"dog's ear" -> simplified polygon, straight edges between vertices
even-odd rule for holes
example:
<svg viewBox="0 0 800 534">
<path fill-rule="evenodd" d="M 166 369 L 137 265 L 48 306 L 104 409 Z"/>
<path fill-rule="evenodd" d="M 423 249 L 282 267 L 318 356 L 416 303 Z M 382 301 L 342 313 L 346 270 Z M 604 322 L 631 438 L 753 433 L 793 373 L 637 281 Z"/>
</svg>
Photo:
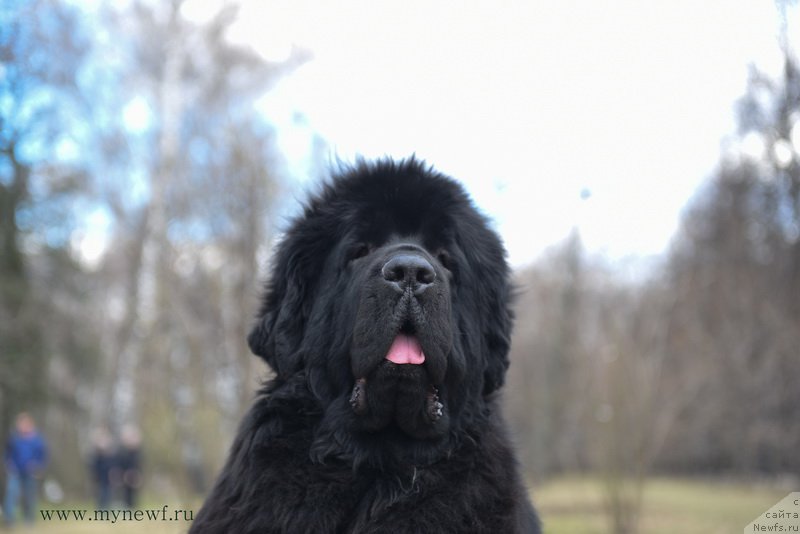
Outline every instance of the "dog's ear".
<svg viewBox="0 0 800 534">
<path fill-rule="evenodd" d="M 469 282 L 477 292 L 481 330 L 481 351 L 483 370 L 483 394 L 488 395 L 498 389 L 504 384 L 506 372 L 509 366 L 509 353 L 513 320 L 513 312 L 510 306 L 511 297 L 510 270 L 505 258 L 505 252 L 498 236 L 488 228 L 486 220 L 480 217 L 461 230 L 468 235 L 468 241 L 462 247 L 474 273 L 475 279 Z"/>
<path fill-rule="evenodd" d="M 505 375 L 509 365 L 510 340 L 513 321 L 513 313 L 509 306 L 511 298 L 508 281 L 505 276 L 502 281 L 498 280 L 498 285 L 490 285 L 488 298 L 484 329 L 486 367 L 484 373 L 484 381 L 483 394 L 487 395 L 500 388 L 505 380 Z"/>
<path fill-rule="evenodd" d="M 304 365 L 301 346 L 307 322 L 310 314 L 313 295 L 316 289 L 313 285 L 318 278 L 322 259 L 327 253 L 318 249 L 307 228 L 301 223 L 297 223 L 289 230 L 279 246 L 274 258 L 270 281 L 268 283 L 264 300 L 254 325 L 248 337 L 248 343 L 252 352 L 265 360 L 280 378 L 286 378 L 300 370 Z"/>
</svg>

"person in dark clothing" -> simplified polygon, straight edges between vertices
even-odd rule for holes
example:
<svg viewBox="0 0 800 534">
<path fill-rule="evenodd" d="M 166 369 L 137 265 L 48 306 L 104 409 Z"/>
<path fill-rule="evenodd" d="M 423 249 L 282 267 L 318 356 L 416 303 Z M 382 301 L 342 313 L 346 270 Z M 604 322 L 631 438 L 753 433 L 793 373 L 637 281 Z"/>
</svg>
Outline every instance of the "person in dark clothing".
<svg viewBox="0 0 800 534">
<path fill-rule="evenodd" d="M 5 465 L 7 473 L 7 481 L 4 508 L 5 521 L 8 526 L 13 525 L 16 517 L 16 507 L 21 497 L 25 520 L 29 523 L 33 523 L 35 519 L 38 488 L 38 480 L 41 476 L 47 461 L 47 448 L 45 440 L 37 430 L 33 418 L 28 414 L 23 412 L 17 415 L 15 429 L 11 435 L 5 450 Z"/>
<path fill-rule="evenodd" d="M 114 457 L 112 447 L 112 439 L 108 429 L 101 427 L 95 430 L 92 438 L 92 442 L 93 447 L 90 459 L 90 471 L 95 487 L 96 508 L 99 510 L 109 509 L 111 501 L 111 487 L 112 471 L 114 468 Z"/>
<path fill-rule="evenodd" d="M 122 494 L 122 500 L 125 506 L 129 509 L 133 509 L 136 503 L 138 491 L 141 484 L 141 439 L 140 434 L 137 428 L 131 425 L 127 425 L 122 429 L 121 436 L 121 441 L 117 456 L 116 467 L 119 471 Z"/>
</svg>

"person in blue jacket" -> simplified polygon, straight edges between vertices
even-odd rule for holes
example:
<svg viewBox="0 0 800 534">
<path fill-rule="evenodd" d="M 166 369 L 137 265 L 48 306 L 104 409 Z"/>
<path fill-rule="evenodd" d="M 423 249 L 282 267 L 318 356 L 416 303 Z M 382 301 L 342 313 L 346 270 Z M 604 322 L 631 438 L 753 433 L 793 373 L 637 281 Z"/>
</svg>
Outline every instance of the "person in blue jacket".
<svg viewBox="0 0 800 534">
<path fill-rule="evenodd" d="M 5 465 L 7 473 L 7 482 L 4 505 L 4 518 L 7 525 L 12 525 L 15 519 L 17 506 L 21 497 L 24 516 L 27 522 L 32 523 L 35 519 L 38 488 L 38 480 L 42 475 L 47 459 L 47 446 L 43 437 L 38 431 L 32 417 L 24 412 L 17 415 L 15 428 L 10 437 L 6 447 L 5 456 Z"/>
</svg>

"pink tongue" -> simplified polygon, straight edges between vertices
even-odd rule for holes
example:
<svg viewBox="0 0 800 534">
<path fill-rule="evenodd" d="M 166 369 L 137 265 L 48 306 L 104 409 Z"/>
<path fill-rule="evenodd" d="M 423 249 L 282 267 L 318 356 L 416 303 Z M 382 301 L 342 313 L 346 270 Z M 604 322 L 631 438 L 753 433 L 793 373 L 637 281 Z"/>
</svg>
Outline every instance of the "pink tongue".
<svg viewBox="0 0 800 534">
<path fill-rule="evenodd" d="M 399 334 L 395 339 L 386 356 L 386 359 L 396 364 L 412 364 L 417 365 L 422 364 L 425 360 L 424 354 L 416 338 L 401 334 Z"/>
</svg>

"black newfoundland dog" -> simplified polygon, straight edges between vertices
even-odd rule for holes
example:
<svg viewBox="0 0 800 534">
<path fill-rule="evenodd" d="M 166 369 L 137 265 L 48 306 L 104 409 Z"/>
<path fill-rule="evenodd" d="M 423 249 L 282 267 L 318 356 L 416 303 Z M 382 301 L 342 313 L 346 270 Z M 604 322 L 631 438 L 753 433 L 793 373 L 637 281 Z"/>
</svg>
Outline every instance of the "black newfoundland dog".
<svg viewBox="0 0 800 534">
<path fill-rule="evenodd" d="M 290 226 L 276 253 L 271 278 L 249 345 L 277 374 L 265 387 L 241 425 L 224 469 L 190 530 L 194 533 L 537 533 L 540 524 L 530 503 L 502 422 L 497 395 L 507 369 L 512 317 L 509 307 L 509 270 L 501 243 L 458 183 L 413 159 L 400 162 L 361 163 L 333 178 Z"/>
</svg>

